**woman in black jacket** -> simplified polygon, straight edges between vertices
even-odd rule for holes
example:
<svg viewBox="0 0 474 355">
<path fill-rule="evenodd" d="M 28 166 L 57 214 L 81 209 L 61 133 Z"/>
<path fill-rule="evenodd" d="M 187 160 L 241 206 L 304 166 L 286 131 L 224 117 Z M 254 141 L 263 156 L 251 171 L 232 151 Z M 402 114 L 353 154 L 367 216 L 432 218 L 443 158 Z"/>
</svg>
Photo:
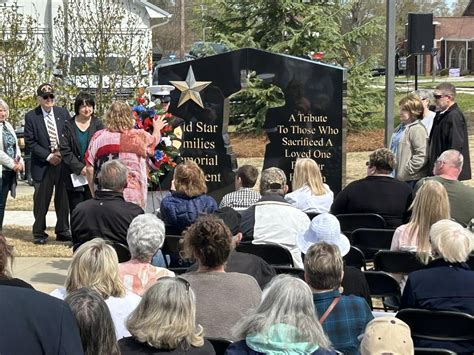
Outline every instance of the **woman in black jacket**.
<svg viewBox="0 0 474 355">
<path fill-rule="evenodd" d="M 76 97 L 74 106 L 76 115 L 66 122 L 64 129 L 62 142 L 60 147 L 62 158 L 64 163 L 62 169 L 62 178 L 65 183 L 71 216 L 75 207 L 81 202 L 91 198 L 92 196 L 86 180 L 86 167 L 84 159 L 85 152 L 86 152 L 91 138 L 95 132 L 104 128 L 100 119 L 94 116 L 95 102 L 94 97 L 87 93 L 81 92 Z M 76 181 L 79 176 L 84 178 L 85 185 L 73 186 L 73 177 Z M 72 173 L 76 176 L 71 176 Z"/>
</svg>

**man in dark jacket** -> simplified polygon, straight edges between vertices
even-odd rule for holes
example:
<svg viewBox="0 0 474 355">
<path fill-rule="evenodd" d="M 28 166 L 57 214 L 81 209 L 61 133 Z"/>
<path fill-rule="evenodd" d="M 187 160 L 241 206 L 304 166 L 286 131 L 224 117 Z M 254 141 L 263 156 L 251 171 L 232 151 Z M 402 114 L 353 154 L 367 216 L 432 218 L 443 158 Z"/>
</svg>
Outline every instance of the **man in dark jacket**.
<svg viewBox="0 0 474 355">
<path fill-rule="evenodd" d="M 460 152 L 464 158 L 464 165 L 458 180 L 467 180 L 471 179 L 471 169 L 469 151 L 469 144 L 466 121 L 463 114 L 455 102 L 456 90 L 452 84 L 448 83 L 441 83 L 435 88 L 434 95 L 437 112 L 430 135 L 429 156 L 429 173 L 433 176 L 433 168 L 438 157 L 445 151 L 449 149 L 454 149 Z"/>
<path fill-rule="evenodd" d="M 37 354 L 78 355 L 83 354 L 81 340 L 76 321 L 69 307 L 63 301 L 40 292 L 22 287 L 0 286 L 0 354 Z"/>
<path fill-rule="evenodd" d="M 136 204 L 124 201 L 123 191 L 127 183 L 127 179 L 128 169 L 120 160 L 112 160 L 103 164 L 98 175 L 99 184 L 103 188 L 96 192 L 95 198 L 79 203 L 72 214 L 71 222 L 72 236 L 75 249 L 84 243 L 96 237 L 100 237 L 104 239 L 121 243 L 127 245 L 126 237 L 129 226 L 131 222 L 136 216 L 144 213 L 143 209 Z"/>
<path fill-rule="evenodd" d="M 38 107 L 28 112 L 25 116 L 25 128 L 24 132 L 26 151 L 31 153 L 31 172 L 34 183 L 33 210 L 35 220 L 32 230 L 35 244 L 45 244 L 48 236 L 45 232 L 46 226 L 46 216 L 53 192 L 55 193 L 54 202 L 57 219 L 55 230 L 57 241 L 71 241 L 71 235 L 69 228 L 69 218 L 68 203 L 64 183 L 61 179 L 62 157 L 58 147 L 62 141 L 63 130 L 66 120 L 71 119 L 67 109 L 55 106 L 55 94 L 52 84 L 44 83 L 38 87 L 37 92 Z"/>
</svg>

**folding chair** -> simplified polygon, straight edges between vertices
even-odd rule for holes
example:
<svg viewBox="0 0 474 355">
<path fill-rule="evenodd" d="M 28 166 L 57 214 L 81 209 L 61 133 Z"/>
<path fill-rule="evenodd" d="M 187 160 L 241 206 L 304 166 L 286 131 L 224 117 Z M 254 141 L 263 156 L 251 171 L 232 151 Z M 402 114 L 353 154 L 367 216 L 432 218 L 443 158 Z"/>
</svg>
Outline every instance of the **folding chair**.
<svg viewBox="0 0 474 355">
<path fill-rule="evenodd" d="M 372 213 L 356 213 L 352 214 L 342 214 L 336 215 L 340 223 L 342 233 L 346 235 L 349 239 L 354 230 L 361 228 L 377 228 L 382 229 L 386 227 L 386 222 L 383 217 L 378 214 Z"/>
<path fill-rule="evenodd" d="M 414 271 L 424 268 L 425 266 L 417 257 L 415 253 L 410 252 L 406 251 L 393 251 L 381 250 L 374 255 L 374 269 L 379 271 L 383 271 L 391 273 L 398 273 L 407 274 Z"/>
<path fill-rule="evenodd" d="M 390 250 L 392 240 L 394 232 L 394 229 L 382 229 L 364 228 L 360 228 L 353 231 L 351 236 L 352 242 L 351 244 L 357 247 L 364 253 L 366 260 L 368 259 L 371 260 L 376 252 L 380 250 Z"/>
<path fill-rule="evenodd" d="M 273 266 L 273 267 L 277 274 L 287 274 L 300 278 L 300 279 L 304 280 L 304 271 L 303 269 L 287 266 Z"/>
<path fill-rule="evenodd" d="M 161 249 L 163 254 L 167 269 L 168 268 L 175 268 L 188 267 L 192 264 L 190 262 L 182 258 L 181 254 L 183 241 L 183 237 L 179 235 L 165 235 L 164 243 Z"/>
<path fill-rule="evenodd" d="M 401 297 L 401 293 L 400 286 L 398 282 L 393 276 L 388 273 L 381 271 L 364 271 L 365 276 L 368 284 L 371 297 L 376 298 L 381 298 L 383 304 L 382 308 L 377 307 L 377 309 L 383 309 L 385 312 L 389 309 L 394 310 L 398 310 L 400 303 Z M 372 309 L 376 309 L 373 306 Z"/>
<path fill-rule="evenodd" d="M 117 254 L 119 262 L 120 263 L 128 261 L 131 259 L 131 254 L 127 245 L 117 242 L 112 242 L 112 246 L 115 250 Z"/>
<path fill-rule="evenodd" d="M 409 325 L 415 346 L 422 346 L 423 341 L 438 341 L 443 342 L 443 348 L 458 352 L 455 348 L 457 342 L 474 342 L 474 316 L 466 313 L 451 311 L 437 311 L 421 309 L 402 309 L 395 316 Z M 448 346 L 447 342 L 452 343 L 452 349 Z"/>
<path fill-rule="evenodd" d="M 260 257 L 264 260 L 270 265 L 287 266 L 294 266 L 293 259 L 291 254 L 289 250 L 279 245 L 275 244 L 259 244 L 245 243 L 241 243 L 236 247 L 236 251 L 256 255 Z"/>
<path fill-rule="evenodd" d="M 228 347 L 232 342 L 232 341 L 226 339 L 218 338 L 206 338 L 212 345 L 215 351 L 216 355 L 224 355 Z"/>
<path fill-rule="evenodd" d="M 343 258 L 344 262 L 346 266 L 351 266 L 355 267 L 359 269 L 364 268 L 362 269 L 366 270 L 366 262 L 364 254 L 360 249 L 354 246 L 351 246 L 349 252 Z"/>
</svg>

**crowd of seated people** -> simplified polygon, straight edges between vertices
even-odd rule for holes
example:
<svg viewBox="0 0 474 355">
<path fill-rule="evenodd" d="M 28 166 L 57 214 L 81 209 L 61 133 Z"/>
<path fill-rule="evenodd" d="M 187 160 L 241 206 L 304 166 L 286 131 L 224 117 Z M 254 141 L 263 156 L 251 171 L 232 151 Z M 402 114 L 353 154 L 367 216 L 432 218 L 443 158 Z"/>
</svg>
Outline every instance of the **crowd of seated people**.
<svg viewBox="0 0 474 355">
<path fill-rule="evenodd" d="M 213 354 L 212 338 L 221 338 L 233 341 L 226 354 L 336 354 L 415 353 L 408 325 L 392 316 L 373 319 L 369 287 L 362 270 L 344 265 L 343 258 L 351 248 L 350 241 L 342 232 L 336 213 L 370 212 L 382 215 L 390 228 L 398 227 L 393 239 L 392 249 L 416 251 L 427 267 L 409 274 L 400 307 L 458 311 L 474 315 L 474 273 L 465 262 L 474 248 L 474 235 L 461 225 L 450 220 L 450 199 L 441 182 L 429 180 L 420 185 L 413 201 L 411 186 L 390 176 L 395 163 L 393 154 L 388 149 L 379 149 L 370 155 L 367 167 L 367 177 L 348 185 L 332 202 L 332 192 L 313 174 L 320 169 L 302 158 L 295 164 L 301 168 L 299 183 L 292 183 L 297 193 L 290 193 L 284 171 L 277 168 L 264 169 L 259 183 L 260 197 L 246 208 L 218 207 L 214 199 L 206 194 L 207 189 L 202 171 L 195 163 L 186 162 L 176 168 L 174 176 L 175 193 L 162 201 L 160 218 L 152 214 L 143 214 L 143 210 L 127 211 L 128 222 L 117 213 L 125 208 L 122 191 L 126 181 L 126 171 L 118 159 L 104 164 L 98 177 L 106 187 L 103 195 L 79 204 L 73 214 L 80 213 L 81 205 L 106 198 L 107 208 L 96 206 L 108 224 L 103 223 L 106 233 L 92 224 L 87 232 L 87 220 L 81 226 L 81 235 L 88 236 L 78 240 L 64 286 L 50 293 L 57 299 L 26 288 L 31 286 L 11 276 L 13 250 L 0 235 L 0 313 L 11 309 L 19 327 L 35 324 L 26 331 L 0 333 L 0 353 L 10 353 L 22 336 L 33 340 L 29 349 L 42 347 L 56 354 L 55 345 L 68 350 L 62 353 L 109 354 Z M 256 244 L 276 244 L 288 250 L 296 268 L 301 268 L 301 277 L 276 274 L 276 269 L 260 257 L 235 250 L 239 243 Z M 163 247 L 166 234 L 182 235 L 182 256 L 193 264 L 181 276 L 166 268 L 151 265 L 152 258 Z M 461 353 L 474 351 L 474 340 L 460 343 L 415 343 L 415 345 L 448 348 Z M 118 242 L 110 233 L 114 228 L 121 233 L 120 242 L 129 246 L 131 259 L 121 263 L 111 242 Z M 52 319 L 46 320 L 42 311 L 35 320 L 30 313 L 35 306 L 50 309 Z M 250 189 L 244 175 L 255 171 L 247 167 L 242 173 L 238 190 Z M 54 345 L 43 331 L 34 330 L 51 321 L 47 328 L 57 338 Z M 0 330 L 8 326 L 10 317 L 0 317 Z M 89 213 L 89 221 L 97 217 Z"/>
</svg>

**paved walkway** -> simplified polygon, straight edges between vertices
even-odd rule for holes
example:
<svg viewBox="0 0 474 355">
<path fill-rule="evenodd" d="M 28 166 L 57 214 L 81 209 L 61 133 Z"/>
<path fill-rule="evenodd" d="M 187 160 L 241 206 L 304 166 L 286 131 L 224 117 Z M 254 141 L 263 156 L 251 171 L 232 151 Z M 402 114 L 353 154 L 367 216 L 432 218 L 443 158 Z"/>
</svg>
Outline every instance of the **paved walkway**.
<svg viewBox="0 0 474 355">
<path fill-rule="evenodd" d="M 71 259 L 69 258 L 58 258 L 36 257 L 18 257 L 14 259 L 13 272 L 14 277 L 21 279 L 31 284 L 36 290 L 48 293 L 59 287 L 64 286 L 68 269 Z"/>
</svg>

